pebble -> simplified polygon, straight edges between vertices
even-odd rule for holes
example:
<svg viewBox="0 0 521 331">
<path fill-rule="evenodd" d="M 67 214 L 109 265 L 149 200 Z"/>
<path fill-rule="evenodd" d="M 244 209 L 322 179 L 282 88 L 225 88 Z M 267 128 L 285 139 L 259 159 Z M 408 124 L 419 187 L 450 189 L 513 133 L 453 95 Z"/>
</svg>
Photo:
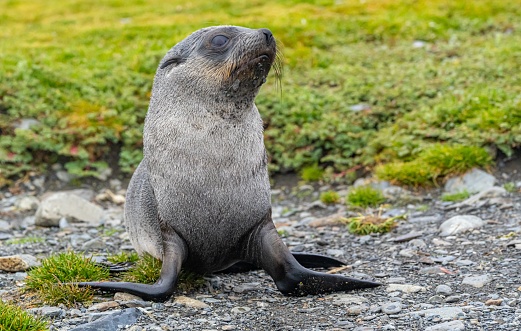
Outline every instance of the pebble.
<svg viewBox="0 0 521 331">
<path fill-rule="evenodd" d="M 90 226 L 99 226 L 102 222 L 104 213 L 102 208 L 70 192 L 57 192 L 50 195 L 43 199 L 35 215 L 35 224 L 39 226 L 49 227 L 54 226 L 58 226 L 61 218 L 65 217 L 68 221 L 83 222 Z"/>
<path fill-rule="evenodd" d="M 402 309 L 402 304 L 399 302 L 391 302 L 381 305 L 381 311 L 389 315 L 399 313 Z"/>
<path fill-rule="evenodd" d="M 439 294 L 444 295 L 448 295 L 452 294 L 452 288 L 450 286 L 443 284 L 436 286 L 436 293 Z"/>
<path fill-rule="evenodd" d="M 36 257 L 28 254 L 22 254 L 20 255 L 8 256 L 0 257 L 0 270 L 11 272 L 16 272 L 28 270 L 29 268 L 36 267 L 40 266 L 41 264 Z"/>
<path fill-rule="evenodd" d="M 461 233 L 466 231 L 484 226 L 485 222 L 480 218 L 476 216 L 470 215 L 458 215 L 449 219 L 441 224 L 439 228 L 441 236 L 448 236 Z"/>
<path fill-rule="evenodd" d="M 451 178 L 447 181 L 444 188 L 445 192 L 451 194 L 458 193 L 466 191 L 470 193 L 475 193 L 480 192 L 493 187 L 496 181 L 495 177 L 481 170 L 475 168 L 464 174 L 464 175 Z"/>
<path fill-rule="evenodd" d="M 435 308 L 418 311 L 414 312 L 426 317 L 433 316 L 439 316 L 443 319 L 453 319 L 466 315 L 460 307 L 442 307 L 440 308 Z"/>
<path fill-rule="evenodd" d="M 426 288 L 422 286 L 406 284 L 389 284 L 387 287 L 386 291 L 389 292 L 399 291 L 401 292 L 408 293 L 425 292 Z"/>
<path fill-rule="evenodd" d="M 187 307 L 203 309 L 203 308 L 207 308 L 211 307 L 207 304 L 201 301 L 184 296 L 180 296 L 176 297 L 174 302 L 183 305 Z"/>
<path fill-rule="evenodd" d="M 141 310 L 134 308 L 129 308 L 117 311 L 113 311 L 109 313 L 104 316 L 86 324 L 81 325 L 69 330 L 72 331 L 97 331 L 101 330 L 106 331 L 116 331 L 121 329 L 120 326 L 129 326 L 135 323 L 142 314 Z"/>
<path fill-rule="evenodd" d="M 235 307 L 231 309 L 231 313 L 236 314 L 241 314 L 246 313 L 252 310 L 250 309 L 252 308 L 245 306 L 238 306 L 240 307 Z"/>
<path fill-rule="evenodd" d="M 462 282 L 462 285 L 470 285 L 477 288 L 480 288 L 484 286 L 492 281 L 491 277 L 489 275 L 485 274 L 486 275 L 473 276 L 469 276 L 464 278 Z"/>
<path fill-rule="evenodd" d="M 465 326 L 462 321 L 456 320 L 458 321 L 451 321 L 443 323 L 438 324 L 433 326 L 426 327 L 423 331 L 461 331 L 465 330 Z"/>
</svg>

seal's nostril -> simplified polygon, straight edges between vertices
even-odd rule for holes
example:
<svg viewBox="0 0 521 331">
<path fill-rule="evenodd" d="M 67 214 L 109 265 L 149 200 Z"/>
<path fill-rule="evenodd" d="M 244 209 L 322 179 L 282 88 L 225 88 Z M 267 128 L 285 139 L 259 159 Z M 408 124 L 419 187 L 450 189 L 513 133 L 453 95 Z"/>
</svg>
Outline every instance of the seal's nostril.
<svg viewBox="0 0 521 331">
<path fill-rule="evenodd" d="M 264 34 L 266 41 L 266 42 L 269 46 L 271 44 L 273 40 L 273 36 L 270 30 L 263 28 L 259 30 Z"/>
</svg>

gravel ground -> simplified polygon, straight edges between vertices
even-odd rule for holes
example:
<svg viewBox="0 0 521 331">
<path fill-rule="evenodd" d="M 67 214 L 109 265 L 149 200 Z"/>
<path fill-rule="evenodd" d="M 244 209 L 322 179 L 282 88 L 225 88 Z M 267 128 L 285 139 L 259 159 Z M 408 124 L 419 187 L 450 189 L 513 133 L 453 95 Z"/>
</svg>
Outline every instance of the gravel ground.
<svg viewBox="0 0 521 331">
<path fill-rule="evenodd" d="M 495 191 L 508 181 L 518 185 L 514 192 L 490 192 L 465 204 L 440 201 L 441 189 L 413 193 L 384 183 L 377 183 L 393 200 L 383 213 L 390 215 L 407 214 L 407 219 L 401 220 L 392 232 L 381 235 L 356 236 L 348 233 L 343 225 L 337 221 L 339 215 L 357 215 L 341 205 L 325 206 L 318 201 L 319 192 L 332 188 L 345 195 L 349 186 L 311 186 L 279 187 L 273 190 L 273 217 L 287 244 L 293 251 L 316 252 L 341 259 L 349 263 L 346 268 L 337 272 L 359 278 L 375 279 L 383 284 L 380 288 L 343 293 L 295 298 L 282 296 L 264 270 L 238 274 L 220 274 L 207 277 L 207 285 L 190 292 L 178 293 L 165 303 L 153 303 L 126 296 L 99 295 L 92 306 L 73 308 L 43 306 L 30 310 L 51 319 L 51 330 L 363 330 L 521 330 L 521 171 L 511 169 L 510 173 L 496 174 Z M 35 207 L 50 193 L 38 188 L 42 178 L 35 178 L 14 195 L 6 191 L 0 194 L 0 256 L 27 254 L 40 258 L 69 249 L 104 255 L 132 249 L 122 221 L 122 205 L 117 203 L 124 193 L 118 180 L 110 182 L 111 195 L 104 189 L 86 189 L 74 192 L 102 207 L 105 225 L 80 226 L 61 220 L 58 227 L 35 227 Z M 22 306 L 28 295 L 18 292 L 27 273 L 0 271 L 0 294 L 3 300 L 13 300 Z M 439 229 L 441 225 L 452 217 L 470 215 L 473 228 L 464 231 L 465 219 L 457 218 L 452 227 Z M 41 238 L 42 242 L 17 244 L 13 238 Z M 37 198 L 26 198 L 25 193 L 32 191 Z"/>
</svg>

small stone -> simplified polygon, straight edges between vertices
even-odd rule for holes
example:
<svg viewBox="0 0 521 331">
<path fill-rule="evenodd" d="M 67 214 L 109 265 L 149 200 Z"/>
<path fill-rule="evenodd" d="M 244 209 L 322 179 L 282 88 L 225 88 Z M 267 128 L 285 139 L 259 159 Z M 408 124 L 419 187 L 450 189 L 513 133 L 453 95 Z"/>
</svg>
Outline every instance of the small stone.
<svg viewBox="0 0 521 331">
<path fill-rule="evenodd" d="M 408 293 L 425 292 L 426 288 L 422 286 L 413 285 L 407 284 L 389 284 L 386 290 L 388 292 L 400 291 L 401 292 Z"/>
<path fill-rule="evenodd" d="M 461 331 L 465 330 L 465 326 L 463 322 L 458 320 L 454 321 L 451 321 L 435 325 L 428 327 L 425 328 L 424 331 Z"/>
<path fill-rule="evenodd" d="M 24 271 L 29 269 L 33 267 L 36 267 L 41 265 L 37 258 L 31 255 L 25 254 L 17 255 L 10 256 L 0 257 L 0 270 L 11 272 L 15 272 Z"/>
<path fill-rule="evenodd" d="M 237 326 L 235 325 L 225 325 L 224 327 L 223 325 L 221 329 L 224 330 L 236 330 L 237 328 Z"/>
<path fill-rule="evenodd" d="M 69 221 L 84 222 L 91 226 L 97 226 L 102 223 L 104 214 L 102 208 L 76 195 L 69 192 L 58 192 L 50 195 L 42 201 L 35 215 L 35 224 L 39 226 L 58 226 L 61 218 L 65 217 Z"/>
<path fill-rule="evenodd" d="M 462 285 L 470 285 L 476 287 L 476 288 L 480 288 L 489 283 L 490 283 L 492 279 L 489 275 L 485 274 L 486 275 L 473 276 L 469 276 L 464 278 L 462 282 Z"/>
<path fill-rule="evenodd" d="M 328 249 L 326 252 L 327 255 L 335 257 L 340 257 L 344 255 L 344 251 L 339 249 Z"/>
<path fill-rule="evenodd" d="M 428 300 L 429 303 L 443 303 L 444 301 L 444 300 L 443 296 L 439 295 L 435 295 L 431 297 Z"/>
<path fill-rule="evenodd" d="M 201 309 L 210 307 L 209 305 L 201 301 L 184 296 L 179 296 L 175 298 L 175 303 L 181 304 L 188 307 L 197 308 Z"/>
<path fill-rule="evenodd" d="M 454 295 L 452 296 L 448 296 L 445 300 L 446 303 L 454 303 L 460 301 L 461 297 L 458 295 Z"/>
<path fill-rule="evenodd" d="M 0 231 L 10 231 L 11 227 L 11 224 L 6 221 L 2 220 L 0 220 Z"/>
<path fill-rule="evenodd" d="M 24 196 L 20 198 L 15 202 L 15 206 L 18 210 L 23 211 L 29 211 L 36 210 L 38 207 L 40 203 L 39 199 L 33 196 Z"/>
<path fill-rule="evenodd" d="M 436 293 L 439 294 L 444 295 L 448 295 L 452 294 L 452 290 L 450 286 L 442 284 L 443 285 L 438 285 L 436 288 Z"/>
<path fill-rule="evenodd" d="M 455 193 L 460 193 L 466 191 L 470 193 L 475 193 L 483 191 L 493 187 L 496 181 L 495 177 L 481 170 L 477 169 L 472 169 L 472 170 L 461 176 L 450 178 L 446 183 L 445 188 L 445 192 L 452 194 Z"/>
<path fill-rule="evenodd" d="M 485 302 L 485 305 L 490 306 L 500 306 L 503 301 L 503 299 L 490 299 Z"/>
<path fill-rule="evenodd" d="M 465 314 L 460 307 L 442 307 L 440 308 L 435 308 L 417 311 L 413 312 L 421 315 L 425 315 L 425 317 L 435 316 L 439 316 L 443 319 L 454 319 L 460 317 L 465 316 Z"/>
<path fill-rule="evenodd" d="M 383 312 L 389 315 L 399 313 L 402 309 L 402 304 L 399 302 L 390 302 L 382 305 L 381 308 L 382 312 Z"/>
<path fill-rule="evenodd" d="M 333 304 L 335 305 L 356 304 L 358 305 L 369 302 L 367 301 L 369 300 L 363 297 L 347 294 L 336 293 L 334 294 L 329 295 L 325 298 L 330 299 L 331 299 Z"/>
<path fill-rule="evenodd" d="M 96 237 L 86 242 L 82 245 L 81 250 L 84 251 L 97 250 L 102 249 L 106 247 L 106 244 L 101 237 Z"/>
<path fill-rule="evenodd" d="M 249 312 L 251 309 L 250 307 L 242 306 L 238 307 L 235 307 L 231 309 L 231 312 L 234 314 L 240 314 Z"/>
<path fill-rule="evenodd" d="M 355 316 L 359 315 L 363 312 L 367 310 L 369 308 L 365 305 L 355 305 L 347 307 L 346 312 L 347 314 L 351 316 Z"/>
<path fill-rule="evenodd" d="M 110 309 L 119 307 L 120 305 L 118 302 L 114 301 L 109 301 L 105 302 L 102 302 L 94 304 L 87 309 L 87 311 L 93 312 L 91 311 L 97 311 L 102 312 Z"/>
<path fill-rule="evenodd" d="M 486 223 L 482 219 L 476 216 L 470 215 L 459 215 L 453 217 L 446 221 L 441 224 L 439 228 L 441 236 L 448 236 L 464 232 L 468 230 L 482 227 Z"/>
<path fill-rule="evenodd" d="M 233 290 L 234 292 L 239 293 L 243 293 L 261 289 L 260 288 L 260 283 L 256 282 L 252 282 L 254 283 L 244 283 L 234 287 Z"/>
<path fill-rule="evenodd" d="M 44 306 L 39 309 L 40 314 L 44 317 L 52 318 L 61 316 L 64 312 L 63 309 L 62 309 L 58 307 Z"/>
<path fill-rule="evenodd" d="M 69 330 L 72 331 L 97 331 L 101 330 L 106 331 L 114 331 L 121 330 L 121 327 L 130 325 L 135 324 L 137 320 L 143 313 L 139 309 L 135 308 L 127 308 L 127 309 L 116 311 L 111 312 L 100 318 L 99 318 L 92 322 L 82 325 Z"/>
</svg>

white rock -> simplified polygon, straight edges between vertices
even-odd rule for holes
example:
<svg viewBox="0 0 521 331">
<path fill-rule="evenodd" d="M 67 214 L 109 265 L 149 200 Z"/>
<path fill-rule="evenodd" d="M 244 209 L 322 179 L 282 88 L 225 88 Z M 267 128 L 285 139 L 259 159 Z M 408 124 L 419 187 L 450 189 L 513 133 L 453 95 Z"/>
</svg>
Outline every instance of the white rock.
<svg viewBox="0 0 521 331">
<path fill-rule="evenodd" d="M 451 321 L 431 326 L 424 329 L 424 331 L 461 331 L 465 330 L 465 326 L 463 322 L 459 320 L 454 320 L 456 321 Z"/>
<path fill-rule="evenodd" d="M 425 292 L 426 288 L 422 286 L 406 284 L 389 284 L 386 290 L 388 292 L 393 292 L 398 291 L 406 293 L 408 293 Z"/>
<path fill-rule="evenodd" d="M 21 211 L 27 211 L 36 210 L 38 207 L 40 203 L 39 199 L 33 196 L 24 196 L 15 201 L 15 206 L 16 208 Z"/>
<path fill-rule="evenodd" d="M 74 194 L 67 192 L 59 192 L 50 195 L 42 201 L 35 215 L 35 224 L 39 226 L 58 226 L 61 218 L 65 217 L 70 222 L 84 222 L 91 226 L 98 226 L 102 223 L 104 214 L 102 208 Z"/>
<path fill-rule="evenodd" d="M 355 304 L 359 305 L 368 302 L 368 299 L 364 298 L 364 297 L 347 294 L 338 293 L 334 293 L 334 294 L 329 295 L 325 298 L 330 299 L 331 299 L 334 305 Z"/>
<path fill-rule="evenodd" d="M 470 215 L 459 215 L 453 217 L 446 221 L 441 224 L 439 228 L 441 236 L 448 236 L 464 232 L 471 229 L 482 227 L 486 223 L 482 219 L 476 216 Z"/>
<path fill-rule="evenodd" d="M 210 306 L 209 305 L 201 301 L 184 296 L 179 296 L 175 298 L 175 302 L 179 304 L 181 304 L 188 307 L 197 308 L 207 308 Z"/>
<path fill-rule="evenodd" d="M 20 254 L 22 255 L 17 255 L 0 257 L 0 270 L 11 272 L 15 272 L 24 271 L 32 267 L 40 266 L 40 262 L 34 256 L 26 254 Z"/>
<path fill-rule="evenodd" d="M 445 185 L 445 192 L 450 194 L 459 193 L 465 191 L 471 193 L 475 193 L 483 191 L 490 188 L 494 186 L 496 180 L 495 177 L 481 170 L 477 169 L 472 169 L 472 170 L 461 176 L 456 177 L 449 179 Z"/>
<path fill-rule="evenodd" d="M 473 276 L 469 276 L 464 278 L 462 282 L 462 285 L 469 285 L 473 286 L 477 288 L 480 288 L 484 286 L 492 281 L 491 277 L 489 275 L 485 274 L 486 275 Z"/>
</svg>

